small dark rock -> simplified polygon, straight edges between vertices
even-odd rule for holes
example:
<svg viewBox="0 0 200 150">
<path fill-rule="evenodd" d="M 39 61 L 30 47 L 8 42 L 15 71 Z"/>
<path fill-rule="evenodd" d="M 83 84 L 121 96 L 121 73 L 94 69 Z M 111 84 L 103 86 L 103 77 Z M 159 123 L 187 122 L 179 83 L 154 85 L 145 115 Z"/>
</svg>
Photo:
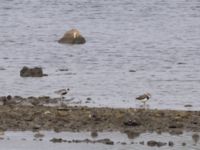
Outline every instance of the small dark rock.
<svg viewBox="0 0 200 150">
<path fill-rule="evenodd" d="M 89 101 L 93 100 L 89 97 L 85 100 Z"/>
<path fill-rule="evenodd" d="M 185 64 L 187 63 L 181 62 L 176 63 L 179 65 Z"/>
<path fill-rule="evenodd" d="M 195 143 L 195 144 L 199 141 L 200 137 L 197 133 L 196 133 L 192 135 L 192 138 Z"/>
<path fill-rule="evenodd" d="M 152 141 L 148 141 L 147 144 L 147 145 L 152 147 L 156 146 L 159 147 L 164 146 L 168 143 L 163 142 L 159 142 L 151 140 Z"/>
<path fill-rule="evenodd" d="M 191 104 L 188 104 L 184 105 L 184 107 L 192 107 L 192 105 Z"/>
<path fill-rule="evenodd" d="M 5 68 L 1 67 L 0 66 L 0 70 L 7 70 Z"/>
<path fill-rule="evenodd" d="M 186 146 L 186 143 L 184 142 L 183 141 L 182 146 Z"/>
<path fill-rule="evenodd" d="M 32 129 L 34 130 L 38 130 L 42 127 L 39 125 L 34 125 Z"/>
<path fill-rule="evenodd" d="M 91 133 L 91 137 L 94 138 L 98 137 L 98 132 L 96 131 L 92 131 Z"/>
<path fill-rule="evenodd" d="M 169 131 L 170 134 L 173 135 L 179 135 L 183 134 L 183 131 L 180 129 L 175 129 L 177 128 L 174 129 Z"/>
<path fill-rule="evenodd" d="M 136 70 L 131 70 L 133 69 L 129 70 L 129 72 L 136 72 Z"/>
<path fill-rule="evenodd" d="M 124 125 L 127 126 L 133 126 L 131 127 L 139 126 L 142 124 L 135 120 L 127 120 L 129 121 L 124 121 Z"/>
<path fill-rule="evenodd" d="M 174 145 L 175 144 L 171 141 L 169 141 L 168 144 L 170 147 L 173 147 Z"/>
<path fill-rule="evenodd" d="M 98 143 L 102 143 L 108 145 L 114 145 L 114 142 L 109 139 L 100 139 L 102 140 L 97 140 Z"/>
<path fill-rule="evenodd" d="M 61 143 L 66 141 L 61 138 L 52 138 L 50 141 L 54 143 Z"/>
<path fill-rule="evenodd" d="M 59 69 L 59 71 L 69 71 L 69 69 Z"/>
<path fill-rule="evenodd" d="M 37 133 L 33 136 L 36 138 L 40 138 L 44 137 L 44 134 L 38 133 Z"/>
<path fill-rule="evenodd" d="M 121 145 L 126 145 L 128 143 L 124 142 L 121 142 Z"/>
<path fill-rule="evenodd" d="M 11 94 L 10 96 L 9 94 L 6 99 L 9 100 L 13 99 L 12 98 Z"/>
<path fill-rule="evenodd" d="M 33 68 L 29 68 L 25 66 L 25 67 L 22 68 L 20 72 L 20 76 L 23 77 L 40 77 L 44 76 L 42 69 L 43 68 L 37 67 Z"/>
<path fill-rule="evenodd" d="M 144 145 L 144 141 L 142 141 L 138 143 L 141 145 Z"/>
<path fill-rule="evenodd" d="M 124 133 L 126 133 L 128 138 L 131 139 L 135 139 L 133 138 L 139 137 L 140 133 L 140 132 L 129 130 L 125 130 Z"/>
<path fill-rule="evenodd" d="M 179 123 L 174 123 L 170 125 L 169 126 L 170 129 L 183 128 L 183 124 Z"/>
</svg>

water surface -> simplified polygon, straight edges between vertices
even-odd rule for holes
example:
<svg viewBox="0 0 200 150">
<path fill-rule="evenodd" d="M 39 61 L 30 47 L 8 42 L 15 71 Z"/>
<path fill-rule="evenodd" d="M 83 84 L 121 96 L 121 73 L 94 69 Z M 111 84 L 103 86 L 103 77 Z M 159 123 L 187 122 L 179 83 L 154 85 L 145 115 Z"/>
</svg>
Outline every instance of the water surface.
<svg viewBox="0 0 200 150">
<path fill-rule="evenodd" d="M 71 1 L 61 0 L 31 0 L 27 1 L 11 0 L 4 0 L 0 4 L 0 84 L 0 95 L 5 95 L 38 96 L 43 95 L 56 96 L 53 91 L 64 88 L 70 88 L 71 92 L 68 97 L 74 97 L 76 101 L 81 101 L 85 106 L 85 101 L 87 97 L 92 97 L 92 105 L 97 106 L 126 107 L 138 107 L 139 104 L 134 101 L 135 97 L 147 91 L 153 95 L 152 99 L 149 103 L 149 108 L 185 109 L 184 104 L 192 104 L 194 109 L 200 109 L 200 103 L 198 100 L 200 88 L 200 27 L 200 0 L 194 0 L 190 1 L 186 0 L 146 0 L 135 1 L 131 0 L 120 1 L 122 0 L 96 0 L 92 1 L 88 0 L 75 0 Z M 56 42 L 63 35 L 65 31 L 77 27 L 86 38 L 87 43 L 83 45 L 61 45 Z M 18 73 L 23 66 L 41 66 L 49 76 L 41 78 L 21 78 Z M 67 69 L 70 71 L 58 71 L 61 69 Z M 128 70 L 136 70 L 132 73 Z"/>
<path fill-rule="evenodd" d="M 5 134 L 1 136 L 0 144 L 2 149 L 11 150 L 36 150 L 34 149 L 40 150 L 47 149 L 51 150 L 60 149 L 83 150 L 83 149 L 92 150 L 92 149 L 103 150 L 111 149 L 112 150 L 133 150 L 131 149 L 138 150 L 142 149 L 149 150 L 167 150 L 171 149 L 176 150 L 200 150 L 200 145 L 199 140 L 195 140 L 191 137 L 194 133 L 186 132 L 181 135 L 170 135 L 166 133 L 159 135 L 155 133 L 146 133 L 142 134 L 137 137 L 133 138 L 128 138 L 126 134 L 121 133 L 117 132 L 102 132 L 97 134 L 99 135 L 95 138 L 91 137 L 89 132 L 83 132 L 77 133 L 65 132 L 57 133 L 46 131 L 39 132 L 45 136 L 41 138 L 36 138 L 33 136 L 37 133 L 27 132 L 12 132 L 8 131 L 10 132 L 5 132 Z M 82 140 L 86 139 L 95 140 L 101 139 L 108 138 L 114 142 L 114 145 L 107 145 L 99 143 L 94 144 L 90 143 L 53 143 L 49 141 L 53 138 L 61 138 L 65 140 Z M 147 146 L 147 141 L 151 140 L 155 140 L 154 141 L 167 143 L 170 141 L 172 141 L 174 145 L 172 146 L 167 145 L 160 147 L 153 147 Z M 141 142 L 144 143 L 145 144 L 141 144 Z"/>
</svg>

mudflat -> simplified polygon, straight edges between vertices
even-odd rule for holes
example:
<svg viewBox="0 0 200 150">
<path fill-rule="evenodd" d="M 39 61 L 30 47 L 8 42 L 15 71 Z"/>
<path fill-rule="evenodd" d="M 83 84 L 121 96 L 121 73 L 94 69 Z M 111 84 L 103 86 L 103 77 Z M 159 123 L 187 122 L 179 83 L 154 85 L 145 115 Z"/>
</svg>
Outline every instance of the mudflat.
<svg viewBox="0 0 200 150">
<path fill-rule="evenodd" d="M 48 106 L 47 104 L 52 102 L 56 103 L 57 99 L 53 99 L 48 97 L 38 98 L 30 97 L 32 98 L 23 98 L 15 97 L 8 100 L 1 97 L 1 100 L 4 102 L 0 106 L 0 130 L 4 131 L 8 130 L 21 131 L 28 130 L 32 131 L 39 130 L 53 130 L 58 132 L 61 131 L 76 131 L 74 132 L 83 131 L 119 131 L 129 133 L 134 133 L 129 136 L 134 136 L 140 133 L 147 132 L 168 132 L 174 134 L 180 134 L 184 131 L 200 131 L 200 111 L 187 111 L 165 110 L 136 109 L 132 108 L 123 109 L 119 108 L 100 108 L 77 106 L 60 105 Z M 18 103 L 20 98 L 23 102 Z M 44 102 L 41 105 L 40 102 Z"/>
</svg>

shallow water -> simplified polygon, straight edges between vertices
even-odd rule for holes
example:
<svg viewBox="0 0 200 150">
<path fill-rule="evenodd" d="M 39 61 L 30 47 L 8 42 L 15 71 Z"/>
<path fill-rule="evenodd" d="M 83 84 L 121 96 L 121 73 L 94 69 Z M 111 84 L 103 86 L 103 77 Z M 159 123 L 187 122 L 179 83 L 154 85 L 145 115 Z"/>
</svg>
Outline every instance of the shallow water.
<svg viewBox="0 0 200 150">
<path fill-rule="evenodd" d="M 129 139 L 126 134 L 124 134 L 117 132 L 106 132 L 98 133 L 98 135 L 95 139 L 91 137 L 89 132 L 76 133 L 66 132 L 57 133 L 45 131 L 39 133 L 41 133 L 45 136 L 41 138 L 35 138 L 33 135 L 37 133 L 27 132 L 5 132 L 5 134 L 1 136 L 0 144 L 2 149 L 11 150 L 18 150 L 35 149 L 40 150 L 47 149 L 51 150 L 58 149 L 74 149 L 78 150 L 85 149 L 91 150 L 95 148 L 96 150 L 109 149 L 113 150 L 117 149 L 126 150 L 136 149 L 155 150 L 157 149 L 162 150 L 166 150 L 170 149 L 177 150 L 200 150 L 200 141 L 195 142 L 192 138 L 192 133 L 187 132 L 181 135 L 171 135 L 164 133 L 160 135 L 153 133 L 149 133 L 141 134 L 140 136 L 133 139 Z M 101 139 L 108 138 L 114 142 L 114 145 L 107 145 L 99 143 L 94 144 L 88 143 L 53 143 L 49 141 L 53 138 L 61 138 L 67 140 L 83 140 L 87 138 L 91 140 L 96 140 Z M 167 145 L 160 147 L 151 147 L 146 144 L 148 140 L 153 140 L 167 143 L 171 140 L 175 145 L 171 147 Z M 140 142 L 144 142 L 144 144 L 140 144 Z M 127 144 L 121 144 L 125 142 Z M 183 142 L 185 144 L 183 147 Z"/>
<path fill-rule="evenodd" d="M 150 108 L 184 109 L 184 104 L 192 104 L 194 109 L 200 109 L 200 101 L 198 101 L 200 86 L 200 50 L 200 0 L 194 0 L 190 1 L 186 0 L 145 0 L 136 1 L 128 0 L 123 1 L 119 0 L 101 0 L 103 1 L 77 0 L 70 1 L 62 0 L 32 0 L 26 1 L 10 0 L 6 0 L 0 3 L 0 95 L 5 95 L 38 96 L 43 95 L 56 96 L 53 91 L 64 88 L 71 88 L 69 98 L 74 97 L 76 101 L 81 101 L 84 106 L 87 97 L 91 97 L 93 101 L 89 105 L 100 106 L 123 107 L 138 107 L 139 104 L 134 101 L 135 97 L 147 91 L 153 94 L 152 100 L 148 103 Z M 64 33 L 67 29 L 76 28 L 86 37 L 87 43 L 83 45 L 61 45 L 56 42 Z M 19 71 L 24 66 L 41 66 L 49 76 L 41 78 L 20 78 Z M 59 71 L 59 69 L 69 69 L 69 71 Z M 137 72 L 129 72 L 129 70 L 134 70 Z"/>
</svg>

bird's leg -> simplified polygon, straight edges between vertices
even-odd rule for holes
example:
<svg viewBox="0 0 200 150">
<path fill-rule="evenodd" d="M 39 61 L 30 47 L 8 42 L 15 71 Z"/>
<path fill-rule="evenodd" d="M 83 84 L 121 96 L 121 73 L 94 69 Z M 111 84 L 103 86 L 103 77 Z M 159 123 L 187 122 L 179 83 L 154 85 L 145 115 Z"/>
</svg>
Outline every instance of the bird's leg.
<svg viewBox="0 0 200 150">
<path fill-rule="evenodd" d="M 62 94 L 61 96 L 61 102 L 65 101 L 64 100 L 64 96 Z"/>
<path fill-rule="evenodd" d="M 146 101 L 144 101 L 144 110 L 146 107 Z"/>
</svg>

